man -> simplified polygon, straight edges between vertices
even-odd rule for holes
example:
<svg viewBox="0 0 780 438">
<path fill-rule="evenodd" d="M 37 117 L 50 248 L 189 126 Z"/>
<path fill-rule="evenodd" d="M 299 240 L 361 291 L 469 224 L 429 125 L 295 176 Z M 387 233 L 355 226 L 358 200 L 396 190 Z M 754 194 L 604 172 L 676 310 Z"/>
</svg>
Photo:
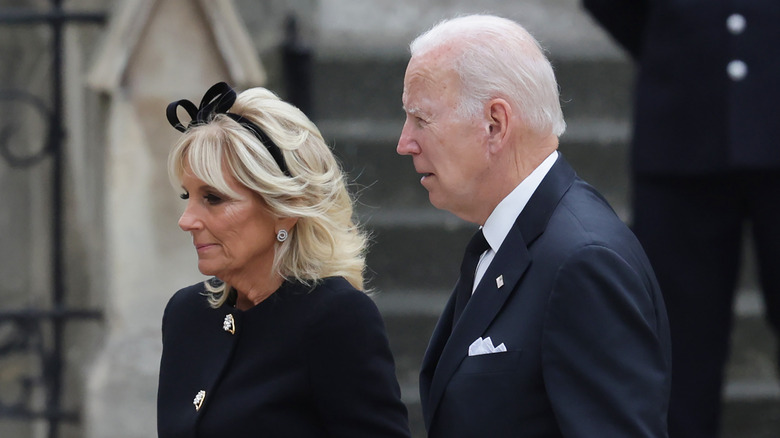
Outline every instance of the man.
<svg viewBox="0 0 780 438">
<path fill-rule="evenodd" d="M 668 325 L 661 294 L 640 244 L 598 193 L 578 177 L 557 151 L 558 137 L 565 130 L 554 73 L 536 41 L 518 24 L 496 16 L 466 16 L 441 23 L 414 41 L 404 81 L 403 103 L 407 116 L 397 148 L 398 154 L 410 156 L 433 205 L 481 226 L 474 241 L 483 235 L 489 246 L 476 269 L 465 262 L 460 279 L 435 328 L 421 367 L 420 388 L 424 419 L 430 438 L 511 437 L 623 438 L 665 437 L 671 365 Z"/>
<path fill-rule="evenodd" d="M 780 335 L 780 186 L 780 125 L 776 109 L 780 96 L 780 0 L 733 1 L 729 0 L 686 1 L 674 0 L 586 0 L 582 3 L 637 63 L 632 147 L 633 203 L 634 229 L 655 269 L 669 313 L 674 361 L 668 428 L 672 438 L 715 438 L 719 435 L 722 385 L 731 336 L 732 306 L 739 276 L 740 258 L 747 221 L 751 226 L 760 282 L 770 327 Z"/>
</svg>

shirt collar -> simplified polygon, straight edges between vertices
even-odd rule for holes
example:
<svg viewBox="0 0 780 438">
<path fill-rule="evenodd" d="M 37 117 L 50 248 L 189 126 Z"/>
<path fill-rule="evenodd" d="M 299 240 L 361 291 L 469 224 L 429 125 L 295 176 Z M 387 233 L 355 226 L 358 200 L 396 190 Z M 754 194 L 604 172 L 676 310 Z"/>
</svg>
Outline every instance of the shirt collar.
<svg viewBox="0 0 780 438">
<path fill-rule="evenodd" d="M 514 223 L 541 182 L 552 167 L 558 156 L 558 152 L 554 151 L 535 169 L 508 195 L 499 203 L 490 215 L 482 228 L 485 237 L 493 252 L 497 252 L 512 227 Z"/>
</svg>

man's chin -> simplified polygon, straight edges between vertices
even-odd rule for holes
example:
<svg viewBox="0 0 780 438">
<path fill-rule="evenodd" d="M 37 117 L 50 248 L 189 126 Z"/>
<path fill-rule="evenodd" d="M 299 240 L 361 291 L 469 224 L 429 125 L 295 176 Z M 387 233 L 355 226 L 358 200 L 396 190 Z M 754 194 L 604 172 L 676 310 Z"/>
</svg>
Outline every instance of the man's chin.
<svg viewBox="0 0 780 438">
<path fill-rule="evenodd" d="M 437 197 L 435 193 L 429 190 L 428 192 L 429 194 L 429 203 L 434 207 L 440 210 L 449 211 L 446 207 L 446 203 L 441 198 Z"/>
</svg>

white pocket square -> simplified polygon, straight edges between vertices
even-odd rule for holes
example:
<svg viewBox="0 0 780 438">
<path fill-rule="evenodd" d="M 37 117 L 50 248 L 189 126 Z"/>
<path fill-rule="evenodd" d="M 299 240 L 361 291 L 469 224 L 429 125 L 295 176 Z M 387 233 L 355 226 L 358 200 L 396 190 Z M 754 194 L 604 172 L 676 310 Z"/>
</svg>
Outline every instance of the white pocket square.
<svg viewBox="0 0 780 438">
<path fill-rule="evenodd" d="M 490 337 L 483 338 L 479 337 L 469 346 L 468 355 L 473 356 L 496 353 L 502 352 L 506 352 L 507 350 L 503 342 L 497 346 L 495 348 Z"/>
</svg>

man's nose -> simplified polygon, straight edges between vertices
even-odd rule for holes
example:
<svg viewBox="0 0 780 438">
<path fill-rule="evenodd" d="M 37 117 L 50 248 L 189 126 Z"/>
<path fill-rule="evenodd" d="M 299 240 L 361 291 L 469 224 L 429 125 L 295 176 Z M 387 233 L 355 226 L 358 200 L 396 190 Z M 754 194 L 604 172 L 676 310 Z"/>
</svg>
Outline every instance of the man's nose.
<svg viewBox="0 0 780 438">
<path fill-rule="evenodd" d="M 397 145 L 396 152 L 400 155 L 414 155 L 420 152 L 419 144 L 413 139 L 409 132 L 410 130 L 407 123 L 405 123 L 403 128 Z"/>
</svg>

